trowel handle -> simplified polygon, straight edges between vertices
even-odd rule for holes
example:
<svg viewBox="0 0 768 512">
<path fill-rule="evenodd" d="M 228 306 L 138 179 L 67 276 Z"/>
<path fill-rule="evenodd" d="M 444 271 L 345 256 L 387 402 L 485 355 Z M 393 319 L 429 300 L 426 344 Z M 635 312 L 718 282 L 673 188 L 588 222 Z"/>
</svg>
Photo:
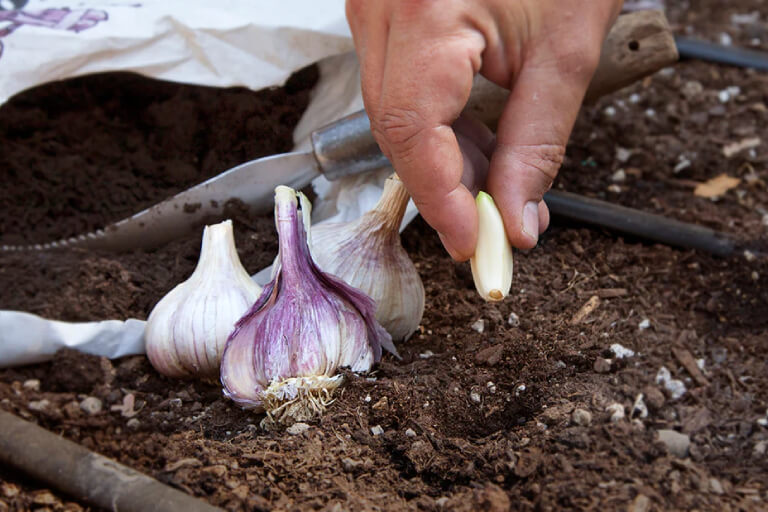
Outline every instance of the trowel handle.
<svg viewBox="0 0 768 512">
<path fill-rule="evenodd" d="M 677 61 L 678 55 L 673 35 L 662 11 L 640 11 L 619 16 L 603 44 L 600 62 L 586 94 L 586 100 L 591 101 L 599 97 L 622 88 Z M 315 154 L 321 169 L 330 180 L 386 167 L 391 164 L 381 152 L 370 130 L 370 123 L 365 111 L 359 111 L 314 132 L 311 136 Z M 477 75 L 475 79 L 468 104 L 464 110 L 478 118 L 494 130 L 510 92 Z"/>
</svg>

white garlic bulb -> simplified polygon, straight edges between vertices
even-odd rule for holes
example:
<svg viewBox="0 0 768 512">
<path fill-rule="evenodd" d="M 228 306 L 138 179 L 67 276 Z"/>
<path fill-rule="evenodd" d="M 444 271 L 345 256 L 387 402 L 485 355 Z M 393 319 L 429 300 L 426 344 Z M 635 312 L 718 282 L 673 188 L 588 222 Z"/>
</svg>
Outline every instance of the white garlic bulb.
<svg viewBox="0 0 768 512">
<path fill-rule="evenodd" d="M 399 178 L 393 176 L 386 180 L 382 197 L 373 209 L 354 221 L 343 223 L 330 223 L 313 226 L 311 241 L 312 254 L 319 267 L 324 271 L 337 276 L 371 297 L 376 303 L 376 319 L 390 334 L 394 340 L 406 339 L 418 328 L 424 311 L 425 291 L 419 274 L 400 241 L 399 229 L 410 196 Z"/>
<path fill-rule="evenodd" d="M 490 194 L 480 191 L 476 197 L 479 225 L 478 238 L 475 253 L 470 260 L 472 274 L 478 293 L 487 301 L 500 301 L 508 294 L 511 287 L 513 271 L 513 256 L 510 243 L 507 236 L 501 215 Z"/>
<path fill-rule="evenodd" d="M 172 377 L 214 377 L 218 375 L 221 358 L 226 342 L 236 323 L 258 298 L 261 290 L 243 267 L 236 251 L 231 220 L 227 220 L 221 223 L 205 227 L 199 261 L 192 275 L 174 288 L 157 303 L 149 316 L 145 329 L 145 338 L 147 354 L 153 367 L 162 374 Z"/>
</svg>

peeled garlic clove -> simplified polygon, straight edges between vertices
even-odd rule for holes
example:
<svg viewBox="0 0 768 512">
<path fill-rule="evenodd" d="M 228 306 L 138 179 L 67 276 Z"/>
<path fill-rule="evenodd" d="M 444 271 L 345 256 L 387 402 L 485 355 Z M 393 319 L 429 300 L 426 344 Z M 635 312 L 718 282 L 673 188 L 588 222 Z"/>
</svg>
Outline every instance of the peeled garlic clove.
<svg viewBox="0 0 768 512">
<path fill-rule="evenodd" d="M 231 220 L 205 227 L 199 261 L 191 277 L 173 289 L 156 304 L 149 316 L 145 329 L 145 338 L 147 354 L 153 367 L 162 374 L 172 377 L 214 377 L 218 375 L 221 358 L 227 339 L 237 321 L 257 299 L 261 290 L 243 267 L 236 251 Z"/>
<path fill-rule="evenodd" d="M 500 301 L 508 294 L 511 287 L 513 271 L 513 257 L 511 247 L 504 226 L 501 215 L 490 195 L 482 191 L 476 196 L 476 203 L 478 211 L 479 227 L 478 238 L 475 253 L 470 260 L 472 274 L 478 293 L 487 301 Z"/>
<path fill-rule="evenodd" d="M 376 302 L 376 318 L 395 340 L 407 339 L 418 327 L 423 315 L 425 300 L 424 288 L 418 272 L 401 243 L 399 229 L 410 196 L 401 181 L 395 176 L 387 179 L 382 196 L 374 208 L 356 220 L 350 222 L 320 224 L 313 227 L 311 244 L 313 257 L 321 269 L 340 278 L 350 285 L 361 290 Z"/>
<path fill-rule="evenodd" d="M 277 421 L 306 420 L 320 413 L 329 402 L 333 390 L 341 384 L 341 376 L 335 374 L 340 367 L 348 367 L 357 372 L 367 371 L 380 359 L 383 347 L 396 354 L 390 335 L 375 321 L 375 305 L 371 299 L 340 280 L 321 271 L 312 260 L 307 241 L 309 226 L 307 213 L 310 205 L 301 193 L 302 215 L 298 212 L 297 194 L 292 188 L 280 186 L 275 191 L 275 213 L 279 239 L 279 253 L 274 277 L 252 308 L 238 323 L 229 339 L 222 359 L 221 378 L 225 395 L 244 407 L 267 412 Z"/>
</svg>

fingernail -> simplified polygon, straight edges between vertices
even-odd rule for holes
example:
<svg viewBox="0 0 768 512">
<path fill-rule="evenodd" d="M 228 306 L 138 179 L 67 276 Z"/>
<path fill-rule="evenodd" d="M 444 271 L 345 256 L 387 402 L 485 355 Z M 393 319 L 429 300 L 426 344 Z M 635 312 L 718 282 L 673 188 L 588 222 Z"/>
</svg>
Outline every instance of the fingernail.
<svg viewBox="0 0 768 512">
<path fill-rule="evenodd" d="M 522 229 L 525 234 L 535 242 L 538 242 L 539 221 L 538 214 L 538 204 L 533 201 L 529 201 L 524 205 L 523 214 Z"/>
</svg>

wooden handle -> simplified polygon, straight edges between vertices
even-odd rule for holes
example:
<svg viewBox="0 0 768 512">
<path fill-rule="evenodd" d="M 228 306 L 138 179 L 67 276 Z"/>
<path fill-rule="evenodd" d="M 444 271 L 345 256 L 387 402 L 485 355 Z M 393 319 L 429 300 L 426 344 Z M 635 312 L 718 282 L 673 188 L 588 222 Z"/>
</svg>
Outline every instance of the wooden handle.
<svg viewBox="0 0 768 512">
<path fill-rule="evenodd" d="M 587 91 L 585 101 L 593 101 L 602 96 L 620 89 L 677 61 L 678 54 L 673 35 L 665 16 L 662 11 L 639 11 L 619 16 L 604 42 L 598 67 Z M 465 110 L 472 114 L 494 129 L 510 92 L 478 75 L 475 79 L 471 96 Z"/>
</svg>

